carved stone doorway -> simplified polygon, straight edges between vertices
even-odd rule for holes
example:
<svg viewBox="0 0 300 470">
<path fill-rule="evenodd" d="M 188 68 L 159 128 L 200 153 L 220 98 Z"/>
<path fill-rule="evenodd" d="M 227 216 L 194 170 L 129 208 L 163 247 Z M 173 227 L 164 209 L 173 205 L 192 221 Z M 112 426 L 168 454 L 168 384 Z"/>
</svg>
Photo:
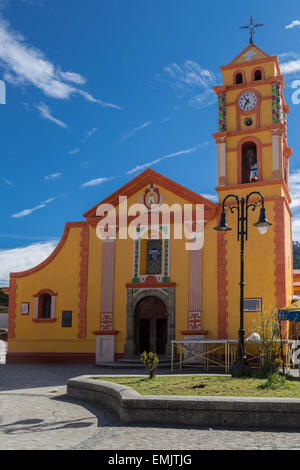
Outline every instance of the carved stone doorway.
<svg viewBox="0 0 300 470">
<path fill-rule="evenodd" d="M 166 329 L 166 335 L 165 354 L 168 358 L 171 354 L 171 341 L 175 339 L 175 287 L 171 287 L 166 289 L 152 288 L 148 288 L 140 289 L 127 288 L 127 302 L 126 315 L 127 319 L 126 334 L 126 343 L 124 349 L 125 357 L 128 358 L 138 357 L 139 353 L 137 351 L 141 350 L 143 346 L 139 343 L 142 334 L 137 332 L 137 314 L 139 309 L 139 305 L 142 300 L 151 297 L 156 297 L 156 309 L 163 308 L 158 306 L 159 299 L 164 307 L 163 311 L 155 310 L 161 313 L 161 317 L 156 318 L 155 330 L 152 326 L 152 339 L 155 332 L 155 341 L 159 346 L 163 343 Z M 140 316 L 140 320 L 146 321 L 140 323 L 139 327 L 149 332 L 149 340 L 145 339 L 144 346 L 150 347 L 151 324 L 147 320 L 151 320 L 151 318 Z M 159 352 L 158 354 L 164 354 Z"/>
<path fill-rule="evenodd" d="M 149 352 L 154 352 L 158 354 L 166 354 L 167 332 L 167 324 L 168 320 L 167 315 L 167 309 L 165 303 L 159 298 L 152 295 L 141 300 L 137 305 L 135 309 L 135 334 L 136 354 L 142 354 L 144 351 Z"/>
</svg>

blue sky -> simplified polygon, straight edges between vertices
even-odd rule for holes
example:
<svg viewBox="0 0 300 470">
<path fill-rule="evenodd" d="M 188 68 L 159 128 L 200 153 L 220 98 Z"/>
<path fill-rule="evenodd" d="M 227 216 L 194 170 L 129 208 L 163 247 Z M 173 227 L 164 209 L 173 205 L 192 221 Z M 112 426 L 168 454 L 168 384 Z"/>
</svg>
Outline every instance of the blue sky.
<svg viewBox="0 0 300 470">
<path fill-rule="evenodd" d="M 0 0 L 0 79 L 5 81 L 7 89 L 6 105 L 0 105 L 1 129 L 1 157 L 0 190 L 2 214 L 0 232 L 0 285 L 7 285 L 9 271 L 21 270 L 34 265 L 50 254 L 62 234 L 66 221 L 82 220 L 83 213 L 149 166 L 168 177 L 201 194 L 216 196 L 216 147 L 212 135 L 217 129 L 217 102 L 211 87 L 221 83 L 220 66 L 227 64 L 249 43 L 248 34 L 240 29 L 253 15 L 256 22 L 266 24 L 256 32 L 255 43 L 269 54 L 279 56 L 286 79 L 285 97 L 290 107 L 288 141 L 294 152 L 291 162 L 291 191 L 294 198 L 294 239 L 300 240 L 300 199 L 297 194 L 300 187 L 299 134 L 300 106 L 291 102 L 293 80 L 300 79 L 300 19 L 299 0 L 289 0 L 284 8 L 279 0 L 243 2 L 233 0 L 208 2 L 195 0 L 11 0 Z"/>
</svg>

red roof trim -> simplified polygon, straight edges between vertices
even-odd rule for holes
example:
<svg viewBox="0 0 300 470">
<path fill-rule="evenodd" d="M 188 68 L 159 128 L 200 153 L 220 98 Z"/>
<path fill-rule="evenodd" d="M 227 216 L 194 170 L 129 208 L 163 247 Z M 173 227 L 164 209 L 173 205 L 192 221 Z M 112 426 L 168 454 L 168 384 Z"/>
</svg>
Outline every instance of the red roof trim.
<svg viewBox="0 0 300 470">
<path fill-rule="evenodd" d="M 95 217 L 97 208 L 101 204 L 110 204 L 116 207 L 119 203 L 119 196 L 125 196 L 129 197 L 137 192 L 146 185 L 151 183 L 155 183 L 167 189 L 171 192 L 193 203 L 204 204 L 207 209 L 215 210 L 217 209 L 217 205 L 211 201 L 162 175 L 149 168 L 140 174 L 102 201 L 82 215 L 87 218 Z"/>
</svg>

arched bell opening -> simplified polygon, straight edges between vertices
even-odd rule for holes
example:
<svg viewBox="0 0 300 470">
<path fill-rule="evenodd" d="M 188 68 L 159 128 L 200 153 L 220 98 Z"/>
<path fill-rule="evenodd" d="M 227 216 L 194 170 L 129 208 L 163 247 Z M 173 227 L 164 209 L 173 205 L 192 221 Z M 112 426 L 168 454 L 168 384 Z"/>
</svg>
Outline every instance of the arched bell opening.
<svg viewBox="0 0 300 470">
<path fill-rule="evenodd" d="M 257 145 L 253 142 L 248 142 L 243 144 L 242 149 L 242 184 L 257 182 L 258 180 L 258 170 L 257 149 Z"/>
</svg>

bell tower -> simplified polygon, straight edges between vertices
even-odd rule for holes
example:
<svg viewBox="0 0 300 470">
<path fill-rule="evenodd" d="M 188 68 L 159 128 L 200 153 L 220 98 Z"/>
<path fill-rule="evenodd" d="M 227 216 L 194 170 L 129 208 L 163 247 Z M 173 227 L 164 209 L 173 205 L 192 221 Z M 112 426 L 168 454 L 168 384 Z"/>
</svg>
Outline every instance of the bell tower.
<svg viewBox="0 0 300 470">
<path fill-rule="evenodd" d="M 276 56 L 270 56 L 250 41 L 249 45 L 227 65 L 221 67 L 223 82 L 221 86 L 213 87 L 218 99 L 218 132 L 213 135 L 217 145 L 218 165 L 218 183 L 216 189 L 219 195 L 219 200 L 221 204 L 227 195 L 234 194 L 241 198 L 256 190 L 264 195 L 268 219 L 272 222 L 272 227 L 267 235 L 260 235 L 249 229 L 249 238 L 246 244 L 246 298 L 260 299 L 263 307 L 271 306 L 277 308 L 290 304 L 293 296 L 292 277 L 293 268 L 292 259 L 292 243 L 289 183 L 289 162 L 292 152 L 287 143 L 287 115 L 290 111 L 283 96 L 284 82 Z M 226 325 L 224 319 L 230 317 L 230 311 L 235 308 L 238 296 L 238 279 L 235 275 L 238 264 L 238 250 L 236 240 L 236 229 L 228 234 L 218 234 L 220 269 L 220 285 L 225 284 L 220 300 L 222 325 Z M 227 319 L 227 327 L 222 326 L 223 336 L 229 335 L 230 326 Z M 257 212 L 249 215 L 250 224 L 256 223 Z M 234 225 L 232 217 L 229 210 L 228 221 Z M 224 284 L 224 270 L 228 278 Z M 222 301 L 226 295 L 226 302 Z"/>
<path fill-rule="evenodd" d="M 218 190 L 222 193 L 228 187 L 250 184 L 274 186 L 273 190 L 274 196 L 281 186 L 289 200 L 288 191 L 289 159 L 292 153 L 287 144 L 287 121 L 286 117 L 289 112 L 289 108 L 285 103 L 283 92 L 284 80 L 280 70 L 277 57 L 270 56 L 253 44 L 251 44 L 243 51 L 229 64 L 221 67 L 223 79 L 223 84 L 214 88 L 218 98 L 218 131 L 214 136 L 218 149 Z"/>
</svg>

